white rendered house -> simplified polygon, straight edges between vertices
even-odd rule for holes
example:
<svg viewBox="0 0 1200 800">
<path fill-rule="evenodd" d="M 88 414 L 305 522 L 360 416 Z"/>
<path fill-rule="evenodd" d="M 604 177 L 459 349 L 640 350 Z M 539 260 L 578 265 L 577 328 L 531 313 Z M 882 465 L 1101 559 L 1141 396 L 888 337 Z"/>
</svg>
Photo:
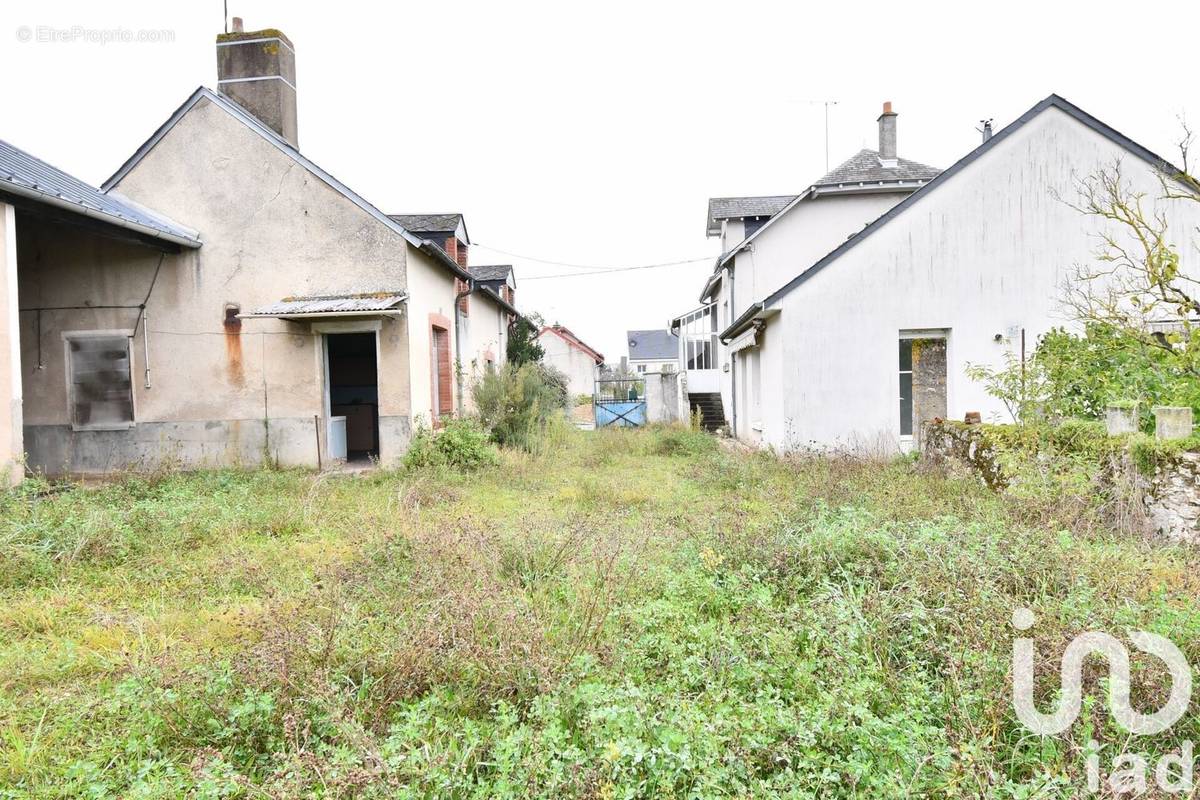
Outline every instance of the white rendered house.
<svg viewBox="0 0 1200 800">
<path fill-rule="evenodd" d="M 722 308 L 720 341 L 729 365 L 727 380 L 731 422 L 739 439 L 777 449 L 832 448 L 908 449 L 923 422 L 935 417 L 958 418 L 977 410 L 986 419 L 1004 416 L 1002 404 L 964 374 L 967 363 L 1001 366 L 1006 352 L 1035 347 L 1039 336 L 1054 327 L 1073 326 L 1060 301 L 1074 267 L 1094 260 L 1100 223 L 1071 207 L 1080 179 L 1120 162 L 1132 189 L 1146 192 L 1146 201 L 1167 216 L 1169 230 L 1185 240 L 1200 221 L 1195 203 L 1158 201 L 1164 160 L 1060 97 L 1051 95 L 994 135 L 946 170 L 905 196 L 850 196 L 863 213 L 876 218 L 848 229 L 852 216 L 829 216 L 813 189 L 791 201 L 744 241 L 726 252 L 704 292 Z M 1195 272 L 1196 252 L 1180 246 L 1185 271 Z"/>
<path fill-rule="evenodd" d="M 563 372 L 568 377 L 568 391 L 571 396 L 592 395 L 595 389 L 595 384 L 604 361 L 604 356 L 586 344 L 567 328 L 561 325 L 544 326 L 538 334 L 538 342 L 544 349 L 543 362 Z"/>
<path fill-rule="evenodd" d="M 628 364 L 630 369 L 639 374 L 659 373 L 665 370 L 674 371 L 677 367 L 679 355 L 679 346 L 678 337 L 668 329 L 655 329 L 653 330 L 627 330 Z"/>
<path fill-rule="evenodd" d="M 701 306 L 671 321 L 673 330 L 679 331 L 681 344 L 680 368 L 688 370 L 688 390 L 694 407 L 721 419 L 740 436 L 752 442 L 761 440 L 761 409 L 744 396 L 760 377 L 756 353 L 744 353 L 739 360 L 720 334 L 769 291 L 784 285 L 801 268 L 816 261 L 938 175 L 939 169 L 897 156 L 897 115 L 887 102 L 878 120 L 879 150 L 863 149 L 796 195 L 710 198 L 706 234 L 721 238 L 721 253 L 700 295 Z"/>
</svg>

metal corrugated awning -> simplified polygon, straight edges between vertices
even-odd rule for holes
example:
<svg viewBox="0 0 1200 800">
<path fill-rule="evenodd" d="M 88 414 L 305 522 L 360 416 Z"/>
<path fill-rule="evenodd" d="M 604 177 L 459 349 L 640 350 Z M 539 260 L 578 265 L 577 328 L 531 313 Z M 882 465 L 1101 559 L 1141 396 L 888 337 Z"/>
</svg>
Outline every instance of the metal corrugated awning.
<svg viewBox="0 0 1200 800">
<path fill-rule="evenodd" d="M 240 315 L 241 318 L 276 318 L 292 320 L 301 319 L 395 315 L 400 312 L 399 307 L 409 298 L 406 292 L 382 292 L 378 293 L 297 297 L 289 297 Z"/>
<path fill-rule="evenodd" d="M 757 339 L 760 328 L 756 323 L 740 334 L 729 341 L 727 345 L 728 349 L 732 353 L 757 346 Z"/>
<path fill-rule="evenodd" d="M 202 246 L 197 232 L 178 224 L 155 212 L 118 195 L 103 192 L 4 141 L 0 141 L 0 195 L 9 195 L 75 213 L 169 243 L 193 249 Z"/>
</svg>

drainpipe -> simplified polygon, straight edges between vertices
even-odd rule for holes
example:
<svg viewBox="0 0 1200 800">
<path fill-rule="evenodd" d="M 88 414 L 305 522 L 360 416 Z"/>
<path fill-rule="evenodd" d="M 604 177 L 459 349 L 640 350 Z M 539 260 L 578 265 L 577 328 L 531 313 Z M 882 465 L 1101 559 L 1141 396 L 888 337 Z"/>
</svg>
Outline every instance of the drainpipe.
<svg viewBox="0 0 1200 800">
<path fill-rule="evenodd" d="M 457 394 L 456 401 L 457 415 L 462 416 L 464 412 L 462 363 L 461 358 L 461 315 L 459 307 L 460 301 L 474 292 L 476 288 L 474 279 L 465 282 L 467 288 L 455 295 L 453 309 L 455 324 L 455 374 Z"/>
<path fill-rule="evenodd" d="M 733 438 L 738 439 L 737 416 L 737 360 L 736 353 L 730 353 L 730 419 Z M 735 298 L 735 291 L 732 267 L 724 267 L 725 275 L 723 282 L 729 287 L 730 307 L 731 314 L 736 320 L 737 316 Z"/>
</svg>

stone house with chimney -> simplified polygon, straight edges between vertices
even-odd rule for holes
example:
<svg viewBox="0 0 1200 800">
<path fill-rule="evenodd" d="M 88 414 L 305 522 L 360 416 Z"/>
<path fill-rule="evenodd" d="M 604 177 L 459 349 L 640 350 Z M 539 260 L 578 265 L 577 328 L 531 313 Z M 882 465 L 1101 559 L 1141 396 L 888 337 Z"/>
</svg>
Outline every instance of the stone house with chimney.
<svg viewBox="0 0 1200 800">
<path fill-rule="evenodd" d="M 896 116 L 888 103 L 879 118 L 880 150 L 861 152 L 794 197 L 711 199 L 708 231 L 722 236 L 722 253 L 701 292 L 703 324 L 682 330 L 690 348 L 716 354 L 703 364 L 715 370 L 728 423 L 739 440 L 783 451 L 814 448 L 902 451 L 917 445 L 922 423 L 937 417 L 961 418 L 971 410 L 993 419 L 1005 416 L 1003 404 L 965 374 L 966 364 L 1002 367 L 1006 354 L 1036 347 L 1038 337 L 1053 327 L 1073 327 L 1060 302 L 1075 265 L 1094 259 L 1098 234 L 1115 233 L 1068 204 L 1078 196 L 1078 179 L 1121 162 L 1124 178 L 1167 218 L 1170 230 L 1184 236 L 1198 224 L 1195 204 L 1160 201 L 1162 171 L 1175 171 L 1163 159 L 1061 97 L 1052 94 L 995 134 L 985 125 L 983 142 L 944 172 L 897 157 Z M 1180 247 L 1184 270 L 1196 271 L 1196 252 Z"/>
<path fill-rule="evenodd" d="M 5 280 L 0 290 L 8 351 L 0 372 L 13 411 L 0 424 L 1 461 L 51 473 L 93 473 L 164 462 L 188 466 L 278 464 L 316 466 L 340 455 L 394 461 L 404 452 L 416 424 L 435 424 L 465 407 L 460 364 L 503 359 L 505 326 L 518 314 L 510 301 L 478 287 L 467 269 L 465 223 L 459 247 L 408 229 L 304 156 L 297 145 L 295 46 L 279 31 L 241 32 L 217 37 L 218 92 L 201 87 L 97 190 L 12 147 L 0 148 L 0 225 Z M 468 306 L 479 335 L 467 335 L 458 308 Z"/>
</svg>

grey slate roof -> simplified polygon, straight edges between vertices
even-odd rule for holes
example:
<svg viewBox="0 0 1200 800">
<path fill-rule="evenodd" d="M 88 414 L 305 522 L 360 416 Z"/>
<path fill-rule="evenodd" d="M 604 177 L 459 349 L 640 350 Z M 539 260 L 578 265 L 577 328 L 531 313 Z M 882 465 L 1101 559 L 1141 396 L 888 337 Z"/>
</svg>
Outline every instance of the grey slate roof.
<svg viewBox="0 0 1200 800">
<path fill-rule="evenodd" d="M 106 194 L 61 170 L 0 139 L 0 191 L 45 203 L 179 245 L 191 248 L 199 247 L 201 243 L 197 233 L 141 206 L 112 194 Z"/>
<path fill-rule="evenodd" d="M 628 354 L 629 360 L 644 360 L 648 359 L 663 360 L 674 360 L 678 358 L 679 350 L 679 344 L 678 337 L 668 330 L 627 330 Z"/>
<path fill-rule="evenodd" d="M 884 167 L 877 151 L 864 148 L 852 157 L 835 168 L 816 182 L 815 187 L 843 184 L 873 183 L 899 181 L 930 181 L 942 171 L 939 169 L 910 160 L 898 158 L 896 167 Z"/>
<path fill-rule="evenodd" d="M 795 199 L 795 195 L 785 195 L 781 196 L 729 197 L 710 198 L 708 202 L 708 219 L 707 232 L 709 236 L 720 234 L 720 220 L 762 216 L 770 217 L 777 213 Z"/>
<path fill-rule="evenodd" d="M 885 167 L 875 151 L 864 149 L 823 177 L 803 193 L 794 197 L 761 227 L 718 258 L 715 263 L 712 276 L 707 280 L 701 294 L 701 302 L 706 301 L 723 266 L 738 253 L 769 229 L 778 217 L 788 211 L 794 203 L 817 198 L 824 194 L 870 192 L 915 192 L 942 173 L 939 169 L 905 159 L 897 159 L 896 167 Z"/>
<path fill-rule="evenodd" d="M 479 281 L 506 281 L 512 270 L 512 265 L 482 265 L 478 266 L 471 266 L 467 269 L 475 279 Z"/>
<path fill-rule="evenodd" d="M 881 182 L 923 182 L 931 180 L 940 173 L 940 169 L 899 157 L 895 167 L 884 167 L 876 151 L 864 149 L 832 170 L 812 185 L 817 188 L 843 185 L 872 184 L 877 185 Z M 708 223 L 706 232 L 710 237 L 720 234 L 720 220 L 753 217 L 773 217 L 795 200 L 798 195 L 710 198 L 708 206 Z"/>
<path fill-rule="evenodd" d="M 283 317 L 320 314 L 335 316 L 350 313 L 379 312 L 393 310 L 407 299 L 407 294 L 402 291 L 363 294 L 335 295 L 304 297 L 288 297 L 239 316 L 246 317 Z"/>
<path fill-rule="evenodd" d="M 462 220 L 462 214 L 456 213 L 445 213 L 443 214 L 389 214 L 388 216 L 408 230 L 415 233 L 454 232 Z"/>
<path fill-rule="evenodd" d="M 518 317 L 522 316 L 515 306 L 506 301 L 494 288 L 485 285 L 478 288 L 477 294 L 485 295 L 489 299 L 511 314 Z"/>
</svg>

